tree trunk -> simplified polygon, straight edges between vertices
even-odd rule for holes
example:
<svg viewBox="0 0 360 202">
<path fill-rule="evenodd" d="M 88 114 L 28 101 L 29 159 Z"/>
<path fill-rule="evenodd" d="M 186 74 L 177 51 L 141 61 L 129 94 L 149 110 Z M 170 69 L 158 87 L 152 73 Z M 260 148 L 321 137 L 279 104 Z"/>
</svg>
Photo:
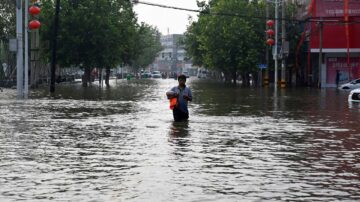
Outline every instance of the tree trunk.
<svg viewBox="0 0 360 202">
<path fill-rule="evenodd" d="M 82 83 L 83 87 L 87 87 L 88 85 L 89 82 L 90 84 L 90 79 L 91 69 L 89 67 L 85 67 L 84 75 L 82 77 Z"/>
<path fill-rule="evenodd" d="M 237 73 L 238 72 L 234 71 L 233 70 L 232 75 L 233 84 L 236 85 L 237 79 Z"/>
<path fill-rule="evenodd" d="M 224 72 L 224 75 L 225 83 L 231 83 L 231 76 L 229 72 Z"/>
<path fill-rule="evenodd" d="M 110 87 L 109 81 L 110 77 L 110 67 L 106 67 L 106 72 L 105 83 L 107 87 Z"/>
<path fill-rule="evenodd" d="M 250 82 L 249 81 L 249 76 L 247 72 L 243 72 L 241 75 L 242 79 L 242 87 L 249 87 Z"/>
<path fill-rule="evenodd" d="M 99 86 L 100 88 L 103 81 L 102 80 L 102 68 L 98 68 L 98 76 Z"/>
<path fill-rule="evenodd" d="M 247 71 L 246 76 L 246 87 L 250 87 L 250 75 Z"/>
<path fill-rule="evenodd" d="M 259 85 L 259 72 L 255 72 L 255 70 L 252 74 L 252 84 L 254 87 L 258 87 Z"/>
</svg>

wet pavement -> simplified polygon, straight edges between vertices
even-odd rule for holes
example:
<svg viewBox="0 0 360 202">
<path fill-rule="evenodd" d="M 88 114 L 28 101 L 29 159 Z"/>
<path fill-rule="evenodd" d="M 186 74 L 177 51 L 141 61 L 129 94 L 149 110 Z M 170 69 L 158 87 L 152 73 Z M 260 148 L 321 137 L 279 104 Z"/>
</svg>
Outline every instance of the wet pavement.
<svg viewBox="0 0 360 202">
<path fill-rule="evenodd" d="M 55 97 L 49 97 L 45 89 L 34 91 L 27 101 L 14 100 L 16 91 L 6 89 L 0 95 L 0 201 L 159 201 L 276 201 L 280 200 L 331 201 L 341 200 L 360 201 L 360 104 L 349 104 L 346 99 L 349 92 L 332 89 L 291 88 L 274 93 L 272 89 L 246 89 L 209 81 L 192 78 L 188 83 L 193 92 L 194 100 L 189 106 L 190 121 L 175 124 L 164 93 L 178 82 L 174 80 L 114 80 L 110 89 L 100 89 L 97 84 L 85 89 L 79 84 L 64 84 L 57 86 Z"/>
</svg>

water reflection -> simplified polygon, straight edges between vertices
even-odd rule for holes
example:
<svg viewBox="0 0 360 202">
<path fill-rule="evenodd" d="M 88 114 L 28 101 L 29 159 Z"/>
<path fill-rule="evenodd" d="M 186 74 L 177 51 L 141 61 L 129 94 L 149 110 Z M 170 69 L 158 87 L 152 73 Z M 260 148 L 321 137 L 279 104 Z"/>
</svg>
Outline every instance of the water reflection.
<svg viewBox="0 0 360 202">
<path fill-rule="evenodd" d="M 360 102 L 349 102 L 349 108 L 356 111 L 360 112 Z"/>
<path fill-rule="evenodd" d="M 173 138 L 180 138 L 189 136 L 189 121 L 177 122 L 174 121 L 171 123 L 169 135 Z"/>
</svg>

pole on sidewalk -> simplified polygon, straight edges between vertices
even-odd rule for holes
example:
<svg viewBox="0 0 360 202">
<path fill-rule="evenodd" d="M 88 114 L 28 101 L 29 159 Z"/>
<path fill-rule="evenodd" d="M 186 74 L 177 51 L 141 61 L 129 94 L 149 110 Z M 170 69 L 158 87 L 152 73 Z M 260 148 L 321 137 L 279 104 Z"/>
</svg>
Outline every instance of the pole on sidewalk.
<svg viewBox="0 0 360 202">
<path fill-rule="evenodd" d="M 28 25 L 28 16 L 29 0 L 25 0 L 25 9 L 24 7 L 25 15 L 24 29 L 25 33 L 25 41 L 24 46 L 25 44 L 24 50 L 25 54 L 24 65 L 24 98 L 28 98 L 28 82 L 29 64 L 29 51 L 28 53 L 29 47 L 28 49 L 29 41 L 28 36 L 29 32 Z"/>
<path fill-rule="evenodd" d="M 22 0 L 17 0 L 16 13 L 16 26 L 17 46 L 17 62 L 16 66 L 17 70 L 17 97 L 18 99 L 22 99 L 24 94 L 23 89 L 23 84 L 24 80 L 23 73 L 24 73 L 23 68 L 23 29 L 22 24 L 23 26 L 22 11 Z"/>
<path fill-rule="evenodd" d="M 274 88 L 277 89 L 278 77 L 278 8 L 279 0 L 275 0 L 275 44 L 274 49 L 275 47 L 274 54 L 275 65 L 274 80 Z"/>
<path fill-rule="evenodd" d="M 265 86 L 268 86 L 269 84 L 269 48 L 270 47 L 266 46 L 266 53 L 265 53 L 267 69 L 266 67 L 265 70 L 264 81 L 263 85 Z M 265 1 L 266 9 L 266 21 L 270 20 L 269 19 L 269 6 L 267 1 Z M 267 29 L 267 25 L 265 25 L 265 30 Z M 267 39 L 267 34 L 265 34 L 265 35 Z"/>
<path fill-rule="evenodd" d="M 285 23 L 285 16 L 286 18 L 285 9 L 285 0 L 282 0 L 282 29 L 281 27 L 282 32 L 281 36 L 282 42 L 282 54 L 281 75 L 281 88 L 285 88 L 286 86 L 286 72 L 285 65 L 286 67 L 285 49 L 286 34 Z"/>
<path fill-rule="evenodd" d="M 52 46 L 53 44 L 52 51 L 52 55 L 51 68 L 51 72 L 50 89 L 50 93 L 54 93 L 55 91 L 55 79 L 56 61 L 57 42 L 58 29 L 59 23 L 59 22 L 60 0 L 56 0 L 56 4 L 54 22 L 54 31 L 52 41 Z"/>
<path fill-rule="evenodd" d="M 322 67 L 322 54 L 323 38 L 323 23 L 321 20 L 319 23 L 320 32 L 319 33 L 319 57 L 318 66 L 319 64 L 318 71 L 318 88 L 321 88 L 321 77 L 322 73 L 321 75 Z"/>
</svg>

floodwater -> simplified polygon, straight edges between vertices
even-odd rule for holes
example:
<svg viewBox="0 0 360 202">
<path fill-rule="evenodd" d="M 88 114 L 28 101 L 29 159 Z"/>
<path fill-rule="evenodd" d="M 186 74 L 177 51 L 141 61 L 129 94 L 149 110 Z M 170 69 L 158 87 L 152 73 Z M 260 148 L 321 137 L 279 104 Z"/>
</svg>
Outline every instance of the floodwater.
<svg viewBox="0 0 360 202">
<path fill-rule="evenodd" d="M 0 93 L 0 201 L 197 201 L 277 201 L 281 200 L 330 201 L 342 200 L 349 201 L 360 201 L 360 104 L 348 104 L 347 97 L 349 92 L 332 89 L 323 90 L 307 88 L 279 90 L 275 95 L 272 89 L 248 89 L 195 79 L 189 79 L 188 85 L 192 88 L 194 99 L 189 105 L 190 121 L 175 124 L 164 93 L 178 82 L 174 80 L 114 80 L 110 89 L 101 89 L 96 85 L 83 89 L 80 84 L 64 84 L 56 87 L 56 96 L 50 98 L 44 89 L 33 92 L 27 101 L 17 101 L 7 89 Z"/>
</svg>

